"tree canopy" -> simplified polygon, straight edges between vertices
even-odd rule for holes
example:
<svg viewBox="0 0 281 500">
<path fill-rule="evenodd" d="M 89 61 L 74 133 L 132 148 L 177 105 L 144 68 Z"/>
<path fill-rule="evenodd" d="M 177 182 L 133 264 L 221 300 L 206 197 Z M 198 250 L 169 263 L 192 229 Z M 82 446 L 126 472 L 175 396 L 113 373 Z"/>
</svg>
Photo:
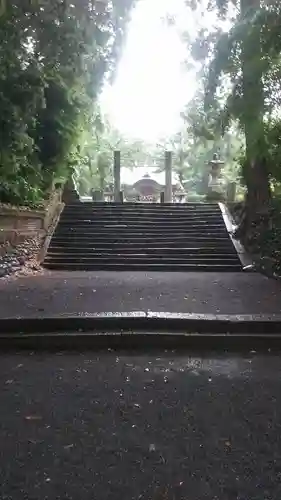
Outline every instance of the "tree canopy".
<svg viewBox="0 0 281 500">
<path fill-rule="evenodd" d="M 81 136 L 91 125 L 93 106 L 105 78 L 112 78 L 124 36 L 129 14 L 134 0 L 93 1 L 82 0 L 2 0 L 0 12 L 0 63 L 1 67 L 0 80 L 0 117 L 1 125 L 0 148 L 0 201 L 4 202 L 33 204 L 43 199 L 54 182 L 68 177 L 79 153 Z"/>
<path fill-rule="evenodd" d="M 85 132 L 81 147 L 81 154 L 80 161 L 77 163 L 74 176 L 77 188 L 80 194 L 85 195 L 90 195 L 92 190 L 104 191 L 106 187 L 113 186 L 113 158 L 115 150 L 119 150 L 121 154 L 121 164 L 126 167 L 133 168 L 145 164 L 150 166 L 157 157 L 155 154 L 155 148 L 141 140 L 134 140 L 126 138 L 111 124 L 109 119 L 103 115 L 97 106 L 92 118 L 92 122 L 90 130 Z"/>
<path fill-rule="evenodd" d="M 280 90 L 280 71 L 281 37 L 280 33 L 281 5 L 279 1 L 249 0 L 211 0 L 207 2 L 200 0 L 196 3 L 187 0 L 187 4 L 192 8 L 199 9 L 204 4 L 207 9 L 217 14 L 217 25 L 211 29 L 205 28 L 201 30 L 196 41 L 192 45 L 192 54 L 201 64 L 201 75 L 204 81 L 203 113 L 197 113 L 193 120 L 195 124 L 204 116 L 204 126 L 193 131 L 197 136 L 206 137 L 206 132 L 215 133 L 219 130 L 223 136 L 237 124 L 244 137 L 245 143 L 244 157 L 241 157 L 241 172 L 247 188 L 246 207 L 246 215 L 242 232 L 248 232 L 259 215 L 268 211 L 272 194 L 272 186 L 280 179 L 279 154 L 280 142 L 279 138 L 280 122 L 279 108 L 281 95 Z M 223 26 L 223 20 L 227 20 L 228 27 Z"/>
</svg>

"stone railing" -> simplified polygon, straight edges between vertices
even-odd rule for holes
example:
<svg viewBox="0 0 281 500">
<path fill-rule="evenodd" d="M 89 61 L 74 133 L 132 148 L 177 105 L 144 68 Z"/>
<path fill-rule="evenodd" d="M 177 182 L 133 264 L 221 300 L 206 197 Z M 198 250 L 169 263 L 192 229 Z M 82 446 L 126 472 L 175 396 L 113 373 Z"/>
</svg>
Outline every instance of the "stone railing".
<svg viewBox="0 0 281 500">
<path fill-rule="evenodd" d="M 34 210 L 24 207 L 14 207 L 7 205 L 0 205 L 0 245 L 4 247 L 9 244 L 14 246 L 22 242 L 27 239 L 35 237 L 46 237 L 58 218 L 63 207 L 63 204 L 61 200 L 61 190 L 53 191 L 48 201 L 39 209 Z"/>
</svg>

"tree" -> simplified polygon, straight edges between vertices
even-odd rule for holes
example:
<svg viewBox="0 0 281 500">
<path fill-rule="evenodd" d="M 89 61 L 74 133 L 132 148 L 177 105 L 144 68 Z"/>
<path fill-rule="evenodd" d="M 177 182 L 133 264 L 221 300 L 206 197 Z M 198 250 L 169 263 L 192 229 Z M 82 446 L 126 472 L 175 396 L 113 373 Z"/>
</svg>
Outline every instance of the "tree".
<svg viewBox="0 0 281 500">
<path fill-rule="evenodd" d="M 211 4 L 213 8 L 218 8 L 220 16 L 226 16 L 231 3 L 236 5 L 236 16 L 229 32 L 216 31 L 215 36 L 208 35 L 205 39 L 207 47 L 204 54 L 206 64 L 208 68 L 207 81 L 205 91 L 205 104 L 210 107 L 216 102 L 218 91 L 225 86 L 225 80 L 229 85 L 230 91 L 220 117 L 224 130 L 229 127 L 233 119 L 238 120 L 241 129 L 245 136 L 245 156 L 243 164 L 243 174 L 247 188 L 245 216 L 241 228 L 240 234 L 247 233 L 260 215 L 268 213 L 271 196 L 270 181 L 271 176 L 267 142 L 265 130 L 265 123 L 275 104 L 280 98 L 280 93 L 270 90 L 280 64 L 281 37 L 277 27 L 280 26 L 281 11 L 279 2 L 274 1 L 269 3 L 257 0 L 242 0 L 233 3 L 227 0 L 219 0 Z M 201 41 L 201 46 L 205 44 Z"/>
<path fill-rule="evenodd" d="M 75 181 L 81 194 L 90 194 L 93 189 L 101 191 L 103 193 L 106 187 L 113 185 L 113 157 L 115 149 L 121 151 L 121 165 L 129 168 L 133 168 L 144 165 L 152 166 L 157 158 L 155 154 L 155 149 L 152 145 L 140 140 L 128 140 L 111 124 L 107 117 L 103 116 L 97 105 L 95 112 L 92 118 L 90 130 L 84 134 L 84 138 L 81 150 L 81 158 L 75 170 Z"/>
<path fill-rule="evenodd" d="M 112 77 L 124 35 L 125 27 L 133 0 L 114 1 L 62 0 L 13 0 L 3 3 L 0 20 L 0 34 L 1 38 L 0 57 L 1 70 L 0 81 L 0 117 L 2 134 L 0 140 L 0 201 L 32 204 L 45 197 L 55 179 L 66 179 L 70 174 L 79 157 L 79 146 L 83 130 L 91 125 L 92 105 L 96 100 L 105 78 Z"/>
<path fill-rule="evenodd" d="M 202 72 L 198 78 L 198 87 L 193 99 L 186 106 L 182 113 L 182 124 L 180 129 L 169 141 L 165 146 L 173 151 L 173 165 L 174 171 L 178 174 L 180 182 L 184 183 L 190 194 L 203 194 L 202 189 L 202 182 L 206 174 L 206 168 L 208 163 L 213 157 L 214 153 L 218 153 L 225 162 L 224 169 L 224 174 L 229 181 L 235 181 L 239 180 L 239 167 L 238 158 L 241 154 L 243 150 L 243 137 L 237 126 L 233 124 L 229 130 L 222 136 L 221 130 L 220 115 L 222 108 L 222 104 L 219 99 L 215 101 L 215 105 L 210 108 L 205 109 L 204 102 L 205 97 L 204 92 L 204 88 L 200 82 L 202 82 Z"/>
</svg>

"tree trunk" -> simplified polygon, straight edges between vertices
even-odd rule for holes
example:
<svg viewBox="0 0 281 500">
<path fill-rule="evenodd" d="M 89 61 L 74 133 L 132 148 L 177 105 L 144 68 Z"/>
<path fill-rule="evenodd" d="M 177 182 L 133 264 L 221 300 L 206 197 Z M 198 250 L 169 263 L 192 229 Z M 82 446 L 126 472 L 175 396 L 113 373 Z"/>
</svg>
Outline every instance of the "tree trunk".
<svg viewBox="0 0 281 500">
<path fill-rule="evenodd" d="M 260 32 L 256 29 L 252 29 L 249 35 L 247 34 L 242 42 L 242 50 L 241 54 L 242 62 L 243 94 L 243 112 L 242 125 L 244 129 L 246 142 L 246 157 L 243 172 L 247 188 L 247 192 L 245 206 L 245 214 L 238 232 L 242 236 L 247 234 L 255 224 L 256 220 L 263 214 L 268 213 L 271 194 L 266 158 L 266 150 L 263 121 L 264 107 L 264 99 L 262 77 L 260 38 Z M 247 20 L 251 23 L 252 16 L 260 7 L 260 0 L 240 0 L 240 14 L 242 19 Z"/>
<path fill-rule="evenodd" d="M 105 177 L 103 172 L 101 173 L 100 174 L 100 186 L 101 200 L 104 200 L 105 183 Z"/>
</svg>

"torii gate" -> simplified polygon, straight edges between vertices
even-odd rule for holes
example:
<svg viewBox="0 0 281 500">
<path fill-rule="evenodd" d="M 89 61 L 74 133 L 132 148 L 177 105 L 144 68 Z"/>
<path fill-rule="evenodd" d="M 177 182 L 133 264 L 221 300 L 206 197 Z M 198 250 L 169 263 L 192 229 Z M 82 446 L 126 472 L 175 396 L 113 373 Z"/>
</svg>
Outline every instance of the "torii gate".
<svg viewBox="0 0 281 500">
<path fill-rule="evenodd" d="M 172 184 L 172 151 L 165 151 L 164 163 L 165 167 L 165 186 L 164 201 L 167 203 L 172 203 L 173 199 Z M 114 153 L 114 202 L 121 202 L 121 158 L 121 152 L 117 150 Z"/>
</svg>

